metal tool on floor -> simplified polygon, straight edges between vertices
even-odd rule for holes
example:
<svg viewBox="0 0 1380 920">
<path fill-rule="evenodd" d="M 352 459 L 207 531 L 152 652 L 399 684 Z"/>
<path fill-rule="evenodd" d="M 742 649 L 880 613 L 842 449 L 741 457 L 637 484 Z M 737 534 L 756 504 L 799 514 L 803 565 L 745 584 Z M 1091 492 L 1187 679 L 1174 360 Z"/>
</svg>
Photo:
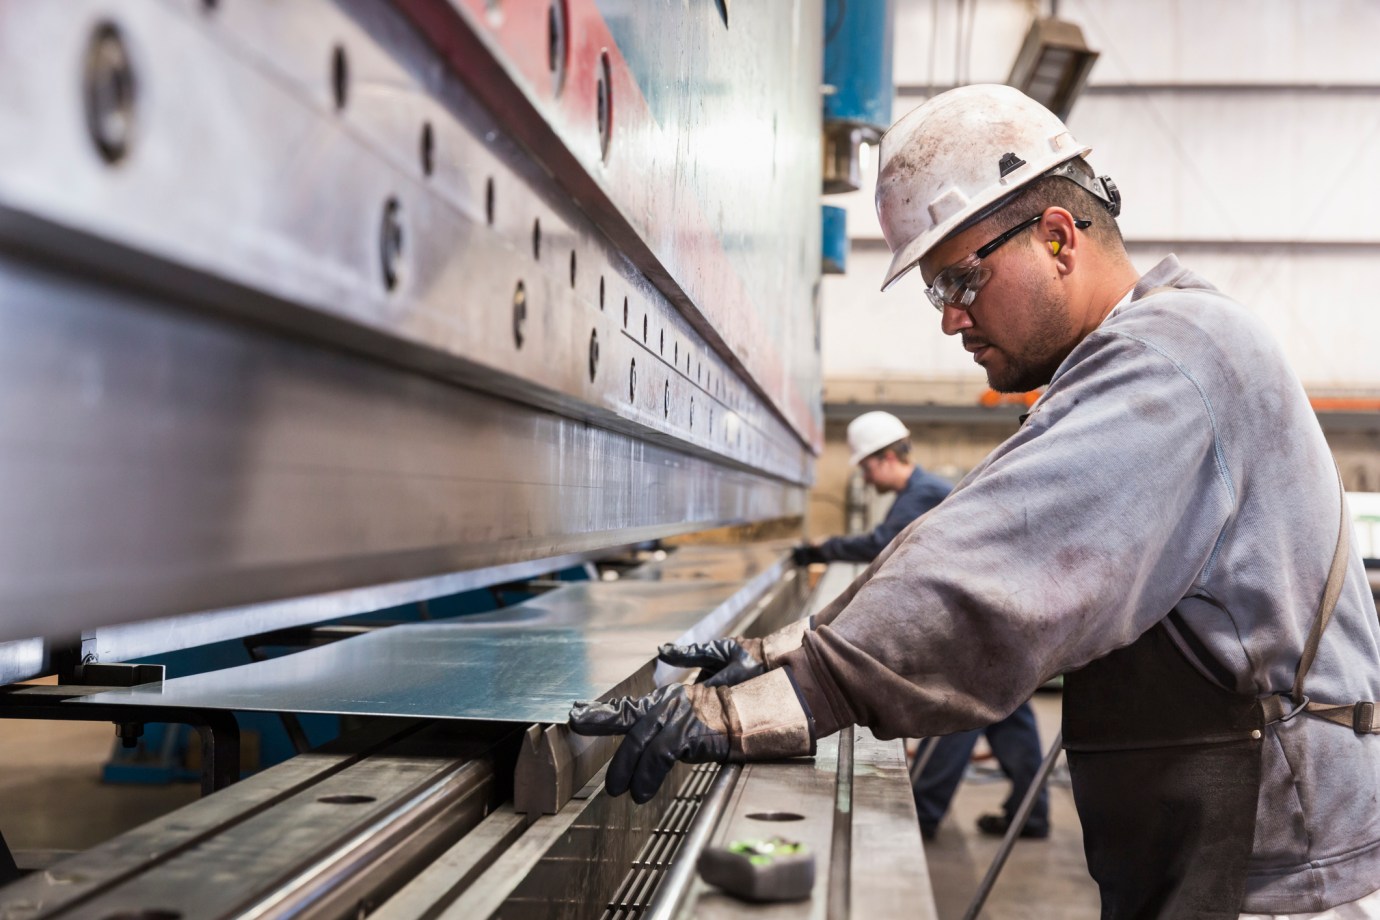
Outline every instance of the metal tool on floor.
<svg viewBox="0 0 1380 920">
<path fill-rule="evenodd" d="M 999 849 L 964 915 L 962 920 L 975 920 L 981 910 L 1010 854 L 1015 843 L 1026 824 L 1036 799 L 1046 784 L 1062 749 L 1062 731 L 1055 736 L 1034 780 L 1031 784 L 1009 826 Z"/>
<path fill-rule="evenodd" d="M 919 779 L 937 747 L 941 737 L 936 735 L 921 739 L 917 748 L 909 769 L 909 775 L 912 789 L 918 784 Z"/>
</svg>

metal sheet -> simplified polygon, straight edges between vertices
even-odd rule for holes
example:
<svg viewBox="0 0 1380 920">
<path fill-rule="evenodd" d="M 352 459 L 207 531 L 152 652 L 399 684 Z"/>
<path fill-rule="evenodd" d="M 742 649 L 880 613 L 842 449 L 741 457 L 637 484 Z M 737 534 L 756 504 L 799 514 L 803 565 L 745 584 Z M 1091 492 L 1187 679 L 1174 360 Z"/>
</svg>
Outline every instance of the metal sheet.
<svg viewBox="0 0 1380 920">
<path fill-rule="evenodd" d="M 285 600 L 97 628 L 82 636 L 82 661 L 87 664 L 97 662 L 121 662 L 242 637 L 376 611 L 557 571 L 628 547 L 622 547 L 556 557 Z M 6 664 L 5 649 L 21 643 L 0 644 L 0 667 Z"/>
<path fill-rule="evenodd" d="M 280 658 L 134 688 L 91 695 L 73 705 L 102 702 L 217 709 L 450 718 L 521 722 L 565 722 L 572 700 L 599 698 L 650 664 L 658 645 L 672 641 L 691 641 L 717 635 L 780 575 L 780 563 L 748 582 L 621 582 L 575 584 L 500 612 L 457 621 L 401 625 Z"/>
</svg>

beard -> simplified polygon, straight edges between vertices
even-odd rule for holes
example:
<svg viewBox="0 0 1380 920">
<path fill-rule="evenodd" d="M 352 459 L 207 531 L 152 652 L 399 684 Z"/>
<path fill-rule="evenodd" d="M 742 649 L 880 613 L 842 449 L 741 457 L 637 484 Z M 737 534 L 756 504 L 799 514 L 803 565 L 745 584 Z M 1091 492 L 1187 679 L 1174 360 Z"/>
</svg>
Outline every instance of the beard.
<svg viewBox="0 0 1380 920">
<path fill-rule="evenodd" d="M 1072 321 L 1067 312 L 1048 292 L 1041 292 L 1039 296 L 1031 301 L 1028 310 L 1033 332 L 1016 348 L 1009 349 L 1000 345 L 996 349 L 1004 360 L 986 367 L 989 385 L 995 391 L 1001 393 L 1019 393 L 1028 392 L 1047 385 L 1060 365 L 1071 351 L 1074 345 Z"/>
</svg>

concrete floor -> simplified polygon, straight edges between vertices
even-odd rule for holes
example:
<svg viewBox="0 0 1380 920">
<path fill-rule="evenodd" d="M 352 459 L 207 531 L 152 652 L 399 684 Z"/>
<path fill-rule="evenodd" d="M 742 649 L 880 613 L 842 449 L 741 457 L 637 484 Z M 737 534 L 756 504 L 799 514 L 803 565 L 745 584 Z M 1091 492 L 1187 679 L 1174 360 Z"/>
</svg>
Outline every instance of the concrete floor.
<svg viewBox="0 0 1380 920">
<path fill-rule="evenodd" d="M 1080 828 L 1068 782 L 1067 768 L 1061 758 L 1050 785 L 1051 834 L 1047 840 L 1018 840 L 980 916 L 988 920 L 1095 920 L 1100 915 L 1097 888 L 1087 873 Z M 979 814 L 998 813 L 1010 787 L 990 759 L 975 761 L 934 841 L 924 844 L 940 920 L 961 919 L 999 847 L 1000 839 L 979 834 L 974 824 Z M 1049 745 L 1060 727 L 1060 694 L 1039 693 L 1033 701 L 1043 745 Z M 985 742 L 980 742 L 974 758 L 986 753 Z"/>
<path fill-rule="evenodd" d="M 197 798 L 200 788 L 192 782 L 167 786 L 109 786 L 100 781 L 100 768 L 110 755 L 115 731 L 108 723 L 13 721 L 0 721 L 0 829 L 22 864 L 37 865 L 63 853 L 92 846 Z M 1059 767 L 1051 789 L 1052 835 L 1047 841 L 1019 840 L 981 916 L 990 920 L 1096 920 L 1099 912 L 1096 889 L 1086 873 L 1080 832 L 1064 767 Z M 940 918 L 961 919 L 1000 842 L 978 834 L 973 824 L 979 814 L 998 811 L 1008 785 L 989 763 L 978 761 L 960 790 L 935 840 L 925 846 Z M 1039 694 L 1034 702 L 1043 742 L 1047 745 L 1059 727 L 1059 695 Z"/>
</svg>

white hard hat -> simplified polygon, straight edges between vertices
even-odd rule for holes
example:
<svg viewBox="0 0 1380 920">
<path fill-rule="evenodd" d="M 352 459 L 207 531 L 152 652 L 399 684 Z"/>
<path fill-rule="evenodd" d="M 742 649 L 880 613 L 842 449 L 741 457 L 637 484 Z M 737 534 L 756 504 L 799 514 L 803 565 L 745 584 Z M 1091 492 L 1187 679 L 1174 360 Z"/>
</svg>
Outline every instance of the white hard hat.
<svg viewBox="0 0 1380 920">
<path fill-rule="evenodd" d="M 856 418 L 849 425 L 847 431 L 847 440 L 851 453 L 850 464 L 856 465 L 864 458 L 896 443 L 910 438 L 910 432 L 896 416 L 884 411 L 870 411 Z"/>
<path fill-rule="evenodd" d="M 1081 145 L 1057 116 L 1021 92 L 1006 85 L 980 84 L 956 88 L 936 96 L 900 118 L 883 136 L 880 146 L 880 168 L 876 191 L 876 206 L 885 239 L 894 254 L 881 289 L 889 287 L 944 238 L 1054 167 L 1090 152 L 1091 148 Z M 1119 210 L 1119 194 L 1104 176 L 1101 189 L 1079 174 L 1063 173 L 1102 199 L 1114 216 Z"/>
</svg>

